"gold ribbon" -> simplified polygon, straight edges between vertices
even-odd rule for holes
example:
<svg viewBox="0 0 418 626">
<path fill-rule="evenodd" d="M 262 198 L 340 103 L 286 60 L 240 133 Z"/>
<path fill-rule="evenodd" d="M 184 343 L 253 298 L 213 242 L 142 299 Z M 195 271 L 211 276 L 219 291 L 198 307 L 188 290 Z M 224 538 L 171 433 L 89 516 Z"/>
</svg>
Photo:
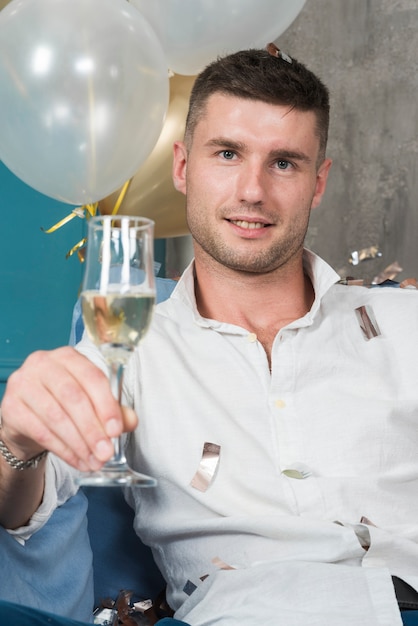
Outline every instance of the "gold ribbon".
<svg viewBox="0 0 418 626">
<path fill-rule="evenodd" d="M 76 217 L 87 220 L 96 215 L 98 212 L 99 201 L 74 208 L 68 215 L 46 230 L 42 227 L 41 229 L 44 233 L 49 234 L 53 233 Z M 82 251 L 86 244 L 87 238 L 84 237 L 74 245 L 66 254 L 66 260 L 76 252 L 81 263 L 84 262 L 84 255 Z M 132 179 L 125 182 L 120 192 L 111 214 L 115 216 L 118 212 L 126 194 Z"/>
</svg>

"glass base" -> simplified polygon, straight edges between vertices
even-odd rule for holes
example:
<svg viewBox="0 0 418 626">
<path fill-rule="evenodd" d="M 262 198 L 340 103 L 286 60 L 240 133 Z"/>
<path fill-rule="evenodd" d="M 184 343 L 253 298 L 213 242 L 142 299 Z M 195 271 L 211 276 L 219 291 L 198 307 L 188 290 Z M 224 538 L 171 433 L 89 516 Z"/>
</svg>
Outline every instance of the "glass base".
<svg viewBox="0 0 418 626">
<path fill-rule="evenodd" d="M 80 473 L 76 479 L 76 483 L 81 486 L 98 486 L 109 487 L 132 486 L 145 488 L 148 487 L 155 487 L 157 484 L 157 480 L 149 476 L 134 471 L 127 465 L 114 466 L 104 467 L 100 471 L 92 472 Z"/>
</svg>

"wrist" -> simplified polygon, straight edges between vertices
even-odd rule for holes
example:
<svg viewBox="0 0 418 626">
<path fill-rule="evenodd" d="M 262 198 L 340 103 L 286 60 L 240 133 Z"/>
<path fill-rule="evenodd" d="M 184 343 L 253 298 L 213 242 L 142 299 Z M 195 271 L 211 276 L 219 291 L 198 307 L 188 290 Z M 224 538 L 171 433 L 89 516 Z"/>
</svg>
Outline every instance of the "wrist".
<svg viewBox="0 0 418 626">
<path fill-rule="evenodd" d="M 3 440 L 0 439 L 0 454 L 7 463 L 14 469 L 20 471 L 33 468 L 33 470 L 37 468 L 39 463 L 45 458 L 48 452 L 49 451 L 45 450 L 38 454 L 26 460 L 20 459 L 14 455 L 6 445 Z M 0 435 L 1 437 L 1 428 L 0 430 Z"/>
<path fill-rule="evenodd" d="M 4 437 L 4 432 L 2 420 L 1 407 L 0 408 L 0 455 L 6 462 L 10 466 L 14 469 L 20 471 L 33 468 L 36 469 L 38 465 L 46 456 L 48 452 L 47 450 L 42 450 L 35 454 L 26 454 L 22 452 L 18 453 L 17 457 L 7 442 L 7 437 Z"/>
</svg>

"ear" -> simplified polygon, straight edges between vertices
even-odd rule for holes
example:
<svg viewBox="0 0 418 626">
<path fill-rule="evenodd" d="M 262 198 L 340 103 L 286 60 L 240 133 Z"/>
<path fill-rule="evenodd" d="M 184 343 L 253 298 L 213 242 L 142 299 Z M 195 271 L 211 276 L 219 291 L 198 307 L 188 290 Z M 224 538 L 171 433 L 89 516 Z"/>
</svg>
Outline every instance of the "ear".
<svg viewBox="0 0 418 626">
<path fill-rule="evenodd" d="M 187 152 L 184 142 L 176 141 L 173 146 L 173 161 L 172 176 L 175 189 L 186 195 L 186 186 Z"/>
<path fill-rule="evenodd" d="M 331 159 L 324 159 L 318 170 L 316 180 L 316 186 L 314 195 L 312 201 L 311 205 L 311 209 L 316 208 L 320 203 L 325 192 L 328 176 L 332 163 Z"/>
</svg>

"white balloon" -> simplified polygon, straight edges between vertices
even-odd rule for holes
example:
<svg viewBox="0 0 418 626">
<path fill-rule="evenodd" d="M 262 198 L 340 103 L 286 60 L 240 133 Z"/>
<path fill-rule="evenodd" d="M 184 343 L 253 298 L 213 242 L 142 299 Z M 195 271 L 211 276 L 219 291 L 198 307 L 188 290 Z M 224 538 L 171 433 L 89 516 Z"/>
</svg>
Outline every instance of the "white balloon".
<svg viewBox="0 0 418 626">
<path fill-rule="evenodd" d="M 125 0 L 12 0 L 0 13 L 0 158 L 9 169 L 26 183 L 41 193 L 71 204 L 83 204 L 97 201 L 105 197 L 131 178 L 148 156 L 159 137 L 168 105 L 169 85 L 166 59 L 161 45 L 153 29 L 140 13 Z"/>
<path fill-rule="evenodd" d="M 218 56 L 251 47 L 265 47 L 267 43 L 274 40 L 290 26 L 305 4 L 305 0 L 129 0 L 150 21 L 164 47 L 170 69 L 178 74 L 191 75 L 198 73 L 204 66 Z"/>
</svg>

